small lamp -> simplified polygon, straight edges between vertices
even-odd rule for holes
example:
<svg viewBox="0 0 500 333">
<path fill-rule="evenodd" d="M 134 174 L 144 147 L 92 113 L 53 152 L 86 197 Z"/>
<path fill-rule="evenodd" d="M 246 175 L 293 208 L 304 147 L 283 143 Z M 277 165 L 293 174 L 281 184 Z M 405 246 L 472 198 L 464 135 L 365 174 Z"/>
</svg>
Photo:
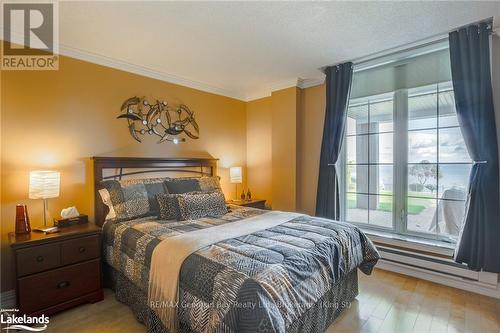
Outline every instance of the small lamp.
<svg viewBox="0 0 500 333">
<path fill-rule="evenodd" d="M 231 167 L 230 170 L 230 182 L 236 184 L 236 191 L 235 193 L 236 197 L 236 201 L 237 199 L 238 193 L 237 188 L 237 184 L 241 184 L 242 182 L 242 167 Z"/>
<path fill-rule="evenodd" d="M 60 173 L 55 171 L 30 171 L 29 192 L 29 199 L 43 199 L 44 211 L 44 226 L 47 227 L 47 221 L 48 203 L 47 199 L 51 198 L 55 198 L 59 196 L 60 188 Z"/>
</svg>

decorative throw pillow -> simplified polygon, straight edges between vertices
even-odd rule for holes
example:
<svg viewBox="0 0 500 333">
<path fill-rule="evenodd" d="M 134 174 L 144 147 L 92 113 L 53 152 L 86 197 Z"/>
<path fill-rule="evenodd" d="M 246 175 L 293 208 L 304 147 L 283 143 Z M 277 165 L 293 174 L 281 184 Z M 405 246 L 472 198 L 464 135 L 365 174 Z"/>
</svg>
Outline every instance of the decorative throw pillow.
<svg viewBox="0 0 500 333">
<path fill-rule="evenodd" d="M 193 194 L 187 194 L 179 195 L 177 199 L 178 202 L 181 220 L 192 220 L 207 216 L 218 217 L 227 213 L 227 208 L 225 202 L 224 194 L 220 191 L 216 191 L 211 193 Z"/>
<path fill-rule="evenodd" d="M 180 194 L 192 192 L 200 192 L 201 190 L 199 182 L 196 178 L 180 178 L 176 179 L 170 179 L 165 182 L 165 186 L 169 194 Z"/>
<path fill-rule="evenodd" d="M 167 178 L 150 178 L 146 179 L 112 180 L 101 181 L 99 192 L 103 201 L 108 207 L 110 212 L 105 219 L 115 218 L 120 219 L 127 219 L 149 215 L 159 215 L 159 210 L 158 203 L 155 196 L 160 193 L 165 193 L 165 189 L 163 183 Z"/>
<path fill-rule="evenodd" d="M 198 181 L 202 192 L 206 192 L 221 191 L 220 179 L 216 176 L 205 176 L 198 178 Z"/>
<path fill-rule="evenodd" d="M 159 218 L 163 220 L 180 220 L 180 213 L 178 199 L 179 194 L 157 194 L 157 200 L 159 207 Z"/>
</svg>

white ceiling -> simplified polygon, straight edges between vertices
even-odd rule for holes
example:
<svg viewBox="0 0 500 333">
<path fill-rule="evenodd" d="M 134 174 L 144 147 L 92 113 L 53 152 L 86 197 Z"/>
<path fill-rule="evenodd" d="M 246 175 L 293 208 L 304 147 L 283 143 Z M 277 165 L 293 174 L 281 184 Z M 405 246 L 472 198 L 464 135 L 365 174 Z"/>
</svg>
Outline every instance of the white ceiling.
<svg viewBox="0 0 500 333">
<path fill-rule="evenodd" d="M 105 63 L 151 76 L 245 100 L 261 97 L 274 89 L 290 86 L 299 78 L 308 79 L 321 77 L 320 67 L 353 59 L 443 33 L 468 23 L 491 17 L 500 17 L 500 2 L 140 2 L 61 2 L 59 19 L 61 52 Z"/>
</svg>

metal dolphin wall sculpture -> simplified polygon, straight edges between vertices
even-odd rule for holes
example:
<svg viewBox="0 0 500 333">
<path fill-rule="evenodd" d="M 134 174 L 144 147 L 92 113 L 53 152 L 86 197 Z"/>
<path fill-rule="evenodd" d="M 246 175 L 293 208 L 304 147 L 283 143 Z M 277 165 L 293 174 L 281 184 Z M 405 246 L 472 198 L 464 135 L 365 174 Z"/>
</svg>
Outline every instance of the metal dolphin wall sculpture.
<svg viewBox="0 0 500 333">
<path fill-rule="evenodd" d="M 155 103 L 151 103 L 144 98 L 132 97 L 123 102 L 121 109 L 122 113 L 116 118 L 121 119 L 127 119 L 129 132 L 136 141 L 141 142 L 141 136 L 152 135 L 160 137 L 158 143 L 165 142 L 172 142 L 176 144 L 186 141 L 186 136 L 192 139 L 199 139 L 199 127 L 195 119 L 194 114 L 186 105 L 180 104 L 174 108 L 170 108 L 167 102 L 156 100 Z"/>
</svg>

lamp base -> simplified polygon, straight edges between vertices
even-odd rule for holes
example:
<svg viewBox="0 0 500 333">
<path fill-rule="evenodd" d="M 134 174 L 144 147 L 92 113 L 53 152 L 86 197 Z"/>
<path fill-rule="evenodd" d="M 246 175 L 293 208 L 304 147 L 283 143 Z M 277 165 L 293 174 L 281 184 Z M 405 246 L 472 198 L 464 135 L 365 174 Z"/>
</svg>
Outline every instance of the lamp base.
<svg viewBox="0 0 500 333">
<path fill-rule="evenodd" d="M 34 228 L 33 231 L 36 232 L 43 232 L 47 234 L 60 232 L 59 228 L 57 227 L 47 227 L 45 228 Z"/>
</svg>

